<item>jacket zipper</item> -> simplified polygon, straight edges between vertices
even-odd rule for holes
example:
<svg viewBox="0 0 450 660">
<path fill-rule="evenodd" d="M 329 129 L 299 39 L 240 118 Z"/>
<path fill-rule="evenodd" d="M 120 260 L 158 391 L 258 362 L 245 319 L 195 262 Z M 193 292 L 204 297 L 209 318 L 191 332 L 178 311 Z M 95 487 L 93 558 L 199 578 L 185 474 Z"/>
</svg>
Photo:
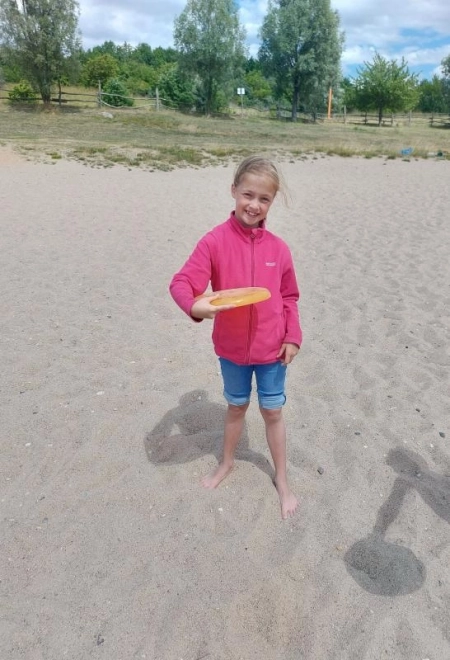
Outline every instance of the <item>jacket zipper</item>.
<svg viewBox="0 0 450 660">
<path fill-rule="evenodd" d="M 253 305 L 250 305 L 249 316 L 248 332 L 247 343 L 246 360 L 247 364 L 250 364 L 250 355 L 251 335 L 251 331 L 253 323 Z M 254 286 L 255 255 L 255 235 L 251 234 L 250 239 L 251 237 L 251 286 Z"/>
</svg>

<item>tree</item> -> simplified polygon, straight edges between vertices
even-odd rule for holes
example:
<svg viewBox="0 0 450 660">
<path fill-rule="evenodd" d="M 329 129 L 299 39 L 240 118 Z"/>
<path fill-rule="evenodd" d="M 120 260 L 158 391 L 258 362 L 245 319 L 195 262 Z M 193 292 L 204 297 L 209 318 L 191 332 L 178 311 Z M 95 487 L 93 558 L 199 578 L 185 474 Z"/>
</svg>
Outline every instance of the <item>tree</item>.
<svg viewBox="0 0 450 660">
<path fill-rule="evenodd" d="M 78 29 L 79 8 L 77 0 L 0 0 L 0 38 L 13 61 L 16 61 L 28 78 L 38 89 L 44 103 L 48 104 L 51 99 L 51 85 L 57 81 L 60 85 L 62 79 L 69 74 L 77 62 L 80 46 L 80 37 Z"/>
<path fill-rule="evenodd" d="M 331 9 L 330 0 L 269 0 L 268 12 L 264 19 L 260 34 L 262 42 L 259 52 L 259 57 L 266 75 L 273 77 L 275 84 L 275 94 L 278 99 L 285 97 L 292 102 L 292 119 L 296 121 L 300 100 L 305 108 L 315 109 L 319 103 L 324 105 L 329 87 L 336 85 L 340 77 L 340 60 L 343 43 L 343 35 L 339 30 L 339 14 Z"/>
<path fill-rule="evenodd" d="M 86 52 L 87 59 L 101 55 L 109 55 L 119 62 L 123 62 L 130 58 L 133 52 L 133 47 L 125 41 L 122 45 L 116 45 L 113 41 L 109 40 L 102 44 L 94 47 Z"/>
<path fill-rule="evenodd" d="M 123 82 L 118 79 L 111 78 L 107 81 L 104 87 L 102 97 L 106 96 L 106 104 L 113 107 L 130 106 L 134 105 L 133 99 L 129 97 L 129 93 Z"/>
<path fill-rule="evenodd" d="M 118 77 L 119 71 L 119 65 L 116 59 L 109 53 L 105 53 L 96 55 L 87 60 L 83 67 L 81 76 L 84 85 L 88 86 L 97 86 L 99 82 L 103 85 L 107 80 Z"/>
<path fill-rule="evenodd" d="M 387 60 L 377 53 L 371 63 L 364 63 L 364 68 L 358 68 L 356 77 L 354 81 L 355 105 L 359 110 L 375 110 L 378 115 L 378 122 L 381 126 L 384 112 L 389 111 L 393 112 L 410 110 L 416 107 L 419 98 L 418 75 L 410 72 L 404 58 L 398 63 L 394 60 Z"/>
<path fill-rule="evenodd" d="M 208 114 L 219 109 L 221 104 L 230 97 L 232 92 L 231 85 L 244 61 L 245 51 L 245 30 L 240 26 L 237 8 L 234 0 L 188 0 L 184 11 L 176 18 L 174 28 L 174 43 L 181 55 L 180 67 L 183 72 L 195 76 L 199 84 L 199 94 L 204 111 Z"/>
<path fill-rule="evenodd" d="M 162 98 L 172 103 L 180 110 L 190 110 L 195 104 L 195 95 L 193 82 L 187 77 L 181 74 L 178 65 L 172 63 L 160 77 L 158 83 L 159 92 Z"/>
<path fill-rule="evenodd" d="M 355 85 L 352 79 L 347 77 L 343 77 L 341 81 L 338 96 L 340 98 L 342 105 L 344 105 L 347 111 L 351 112 L 355 109 L 356 105 L 356 96 Z"/>
<path fill-rule="evenodd" d="M 450 55 L 443 59 L 441 63 L 443 74 L 442 84 L 443 86 L 443 91 L 446 102 L 446 112 L 450 112 Z"/>
<path fill-rule="evenodd" d="M 441 65 L 443 73 L 444 78 L 449 79 L 450 79 L 450 55 L 447 56 L 447 57 L 442 60 Z"/>
<path fill-rule="evenodd" d="M 154 62 L 154 57 L 150 45 L 143 43 L 139 43 L 134 50 L 132 56 L 133 60 L 145 65 L 152 66 Z"/>
<path fill-rule="evenodd" d="M 119 77 L 121 80 L 125 81 L 128 88 L 131 93 L 145 96 L 148 94 L 158 86 L 158 82 L 161 75 L 161 71 L 155 67 L 144 64 L 136 60 L 132 59 L 130 61 L 120 66 Z"/>
<path fill-rule="evenodd" d="M 245 74 L 244 81 L 246 94 L 245 99 L 250 102 L 255 101 L 263 104 L 268 103 L 271 98 L 271 94 L 272 92 L 270 83 L 259 70 L 255 69 Z"/>
<path fill-rule="evenodd" d="M 435 74 L 431 80 L 422 80 L 419 85 L 419 90 L 420 98 L 417 106 L 420 111 L 428 113 L 445 113 L 449 111 L 448 85 L 445 79 L 440 78 Z"/>
<path fill-rule="evenodd" d="M 167 48 L 157 47 L 153 49 L 153 66 L 160 67 L 166 64 L 173 64 L 178 61 L 179 55 L 175 49 L 170 47 Z"/>
</svg>

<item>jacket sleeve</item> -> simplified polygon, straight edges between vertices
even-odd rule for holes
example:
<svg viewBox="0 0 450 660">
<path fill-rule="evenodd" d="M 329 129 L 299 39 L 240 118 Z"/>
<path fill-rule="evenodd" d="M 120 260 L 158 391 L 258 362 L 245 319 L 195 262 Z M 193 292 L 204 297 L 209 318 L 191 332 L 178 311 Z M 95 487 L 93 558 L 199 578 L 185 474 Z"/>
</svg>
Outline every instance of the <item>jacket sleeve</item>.
<svg viewBox="0 0 450 660">
<path fill-rule="evenodd" d="M 285 342 L 295 344 L 300 348 L 302 341 L 302 332 L 300 324 L 298 305 L 300 294 L 297 282 L 295 271 L 291 254 L 289 251 L 282 277 L 281 286 L 281 292 L 285 317 L 286 329 Z"/>
<path fill-rule="evenodd" d="M 205 236 L 199 242 L 190 256 L 182 268 L 173 277 L 169 287 L 170 292 L 174 300 L 181 309 L 196 322 L 201 321 L 201 319 L 193 318 L 190 313 L 196 296 L 203 294 L 207 288 L 210 280 L 212 267 L 210 249 Z"/>
</svg>

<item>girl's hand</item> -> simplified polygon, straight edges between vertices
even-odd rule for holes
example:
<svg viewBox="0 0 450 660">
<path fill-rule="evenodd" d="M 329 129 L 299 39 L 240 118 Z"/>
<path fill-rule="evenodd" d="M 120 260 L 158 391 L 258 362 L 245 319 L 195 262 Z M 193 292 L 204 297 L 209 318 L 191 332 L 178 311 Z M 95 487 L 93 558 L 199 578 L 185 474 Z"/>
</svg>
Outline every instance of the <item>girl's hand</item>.
<svg viewBox="0 0 450 660">
<path fill-rule="evenodd" d="M 281 348 L 276 358 L 280 358 L 282 363 L 286 366 L 290 364 L 298 353 L 300 349 L 296 344 L 288 343 L 283 343 Z"/>
<path fill-rule="evenodd" d="M 192 317 L 199 319 L 214 319 L 217 314 L 223 311 L 234 309 L 236 305 L 224 305 L 220 306 L 212 305 L 210 301 L 218 298 L 218 294 L 214 295 L 203 297 L 195 301 L 192 307 L 190 312 Z"/>
</svg>

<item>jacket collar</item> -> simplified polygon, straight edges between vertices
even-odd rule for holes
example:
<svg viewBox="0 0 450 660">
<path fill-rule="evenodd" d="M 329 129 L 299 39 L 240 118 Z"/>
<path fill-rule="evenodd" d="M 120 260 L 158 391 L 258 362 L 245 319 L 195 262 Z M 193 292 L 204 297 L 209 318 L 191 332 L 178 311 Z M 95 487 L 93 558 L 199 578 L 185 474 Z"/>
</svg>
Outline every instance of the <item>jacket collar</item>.
<svg viewBox="0 0 450 660">
<path fill-rule="evenodd" d="M 258 240 L 260 240 L 263 238 L 265 231 L 266 220 L 263 220 L 257 228 L 251 228 L 243 227 L 240 222 L 236 219 L 234 210 L 232 211 L 228 220 L 229 223 L 234 231 L 244 239 L 248 241 L 248 238 L 253 237 Z"/>
</svg>

